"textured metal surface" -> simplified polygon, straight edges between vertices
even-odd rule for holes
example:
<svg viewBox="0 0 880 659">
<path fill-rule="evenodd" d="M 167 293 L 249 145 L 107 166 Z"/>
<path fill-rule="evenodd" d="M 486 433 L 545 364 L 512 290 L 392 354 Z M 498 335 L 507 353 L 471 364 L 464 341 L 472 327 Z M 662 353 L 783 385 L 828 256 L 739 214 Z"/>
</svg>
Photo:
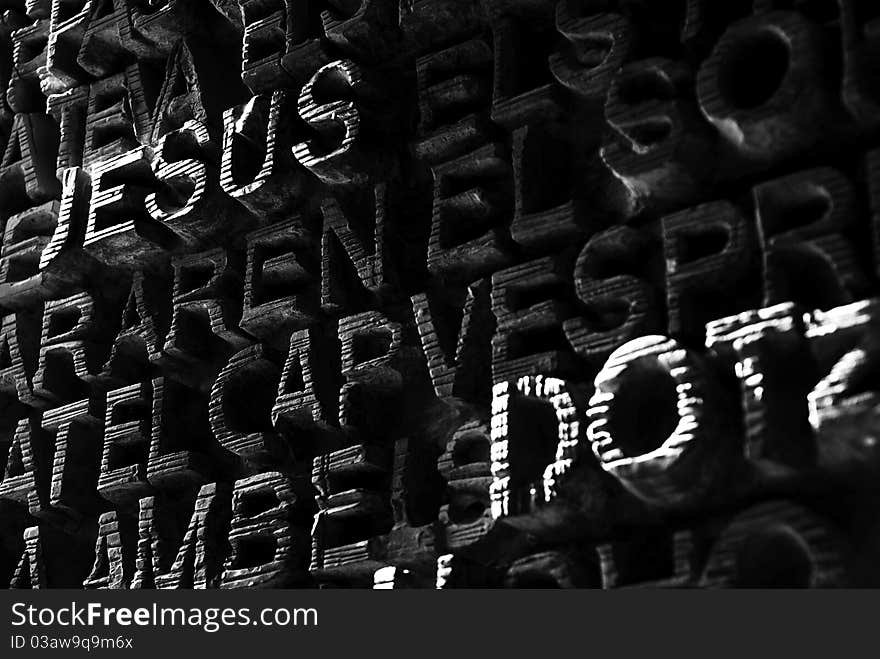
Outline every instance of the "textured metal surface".
<svg viewBox="0 0 880 659">
<path fill-rule="evenodd" d="M 513 587 L 880 586 L 880 419 L 880 4 L 864 0 L 6 0 L 0 28 L 0 581 L 14 588 Z"/>
</svg>

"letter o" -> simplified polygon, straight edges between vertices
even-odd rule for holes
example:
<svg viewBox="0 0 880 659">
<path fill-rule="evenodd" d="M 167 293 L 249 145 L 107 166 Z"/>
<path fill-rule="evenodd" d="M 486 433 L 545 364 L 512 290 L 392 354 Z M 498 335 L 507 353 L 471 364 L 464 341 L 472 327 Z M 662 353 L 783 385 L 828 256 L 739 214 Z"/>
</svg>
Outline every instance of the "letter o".
<svg viewBox="0 0 880 659">
<path fill-rule="evenodd" d="M 701 358 L 672 339 L 663 336 L 651 335 L 632 340 L 613 352 L 595 379 L 595 392 L 589 403 L 587 437 L 603 469 L 615 477 L 629 490 L 645 501 L 661 505 L 684 505 L 705 494 L 729 467 L 736 446 L 725 399 Z"/>
</svg>

